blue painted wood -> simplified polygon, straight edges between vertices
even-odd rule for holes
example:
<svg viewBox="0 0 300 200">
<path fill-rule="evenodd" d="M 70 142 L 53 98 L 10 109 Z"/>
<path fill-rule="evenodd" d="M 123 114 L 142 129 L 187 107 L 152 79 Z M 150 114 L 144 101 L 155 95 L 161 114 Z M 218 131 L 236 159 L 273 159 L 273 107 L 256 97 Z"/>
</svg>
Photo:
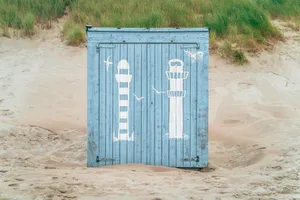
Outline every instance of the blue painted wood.
<svg viewBox="0 0 300 200">
<path fill-rule="evenodd" d="M 105 125 L 106 123 L 105 136 L 105 158 L 113 158 L 112 151 L 112 145 L 113 137 L 112 139 L 113 133 L 113 122 L 113 95 L 113 87 L 114 76 L 112 72 L 111 68 L 106 69 L 106 65 L 102 60 L 102 68 L 105 68 L 106 82 L 106 96 L 105 94 L 106 100 L 106 112 L 105 110 L 106 116 L 106 120 Z M 105 59 L 106 61 L 109 57 L 111 61 L 111 59 L 113 51 L 112 49 L 106 49 L 105 52 Z M 112 160 L 107 160 L 109 161 L 105 161 L 105 165 L 110 165 L 112 164 Z"/>
<path fill-rule="evenodd" d="M 141 125 L 142 145 L 141 150 L 142 154 L 142 158 L 141 163 L 146 164 L 147 164 L 148 150 L 148 144 L 147 146 L 148 136 L 147 128 L 148 122 L 148 109 L 147 104 L 148 100 L 147 95 L 147 84 L 148 76 L 147 78 L 148 72 L 148 66 L 147 57 L 148 59 L 147 52 L 147 46 L 149 45 L 143 45 L 142 48 L 142 64 L 141 62 L 142 79 L 140 84 L 142 85 L 142 91 L 141 96 L 146 98 L 144 99 L 142 103 L 142 110 Z"/>
<path fill-rule="evenodd" d="M 148 151 L 147 158 L 147 164 L 152 165 L 154 165 L 154 157 L 155 153 L 154 148 L 155 135 L 154 130 L 155 123 L 154 118 L 154 95 L 152 91 L 153 91 L 151 87 L 154 83 L 154 46 L 150 43 L 147 47 L 147 78 L 148 78 L 146 87 L 147 89 L 147 113 L 148 117 L 147 124 L 147 153 Z"/>
<path fill-rule="evenodd" d="M 176 167 L 202 167 L 207 165 L 208 161 L 208 55 L 208 29 L 203 28 L 187 29 L 125 29 L 103 28 L 92 28 L 87 31 L 88 45 L 88 154 L 88 166 L 99 166 L 117 164 L 138 163 Z M 183 83 L 186 92 L 183 101 L 183 131 L 186 137 L 169 139 L 170 133 L 169 129 L 170 99 L 165 91 L 169 90 L 170 82 L 166 73 L 169 69 L 169 59 L 180 59 L 184 61 L 184 70 L 189 72 L 189 76 Z M 126 94 L 126 84 L 121 81 L 123 89 L 119 89 L 116 77 L 118 62 L 122 59 L 126 59 L 130 67 L 129 72 L 133 77 L 129 86 L 129 95 L 119 95 L 119 91 Z M 183 50 L 204 52 L 204 59 L 194 62 Z M 114 141 L 113 138 L 118 136 L 118 126 L 122 127 L 121 133 L 129 133 L 129 137 L 134 133 L 134 140 Z M 111 55 L 112 65 L 106 70 L 105 60 Z M 119 102 L 119 98 L 125 99 L 129 98 L 129 108 L 123 105 L 124 101 Z M 119 113 L 120 109 L 128 110 L 128 118 L 123 118 L 124 114 Z M 159 94 L 155 93 L 152 87 L 163 92 Z M 120 73 L 126 73 L 128 69 L 120 69 Z M 190 159 L 199 157 L 199 162 Z M 180 72 L 173 77 L 181 77 Z M 103 160 L 97 161 L 97 156 Z M 176 98 L 176 103 L 181 101 Z M 136 98 L 145 97 L 141 100 Z M 197 45 L 201 49 L 196 49 Z"/>
<path fill-rule="evenodd" d="M 191 102 L 192 86 L 191 81 L 193 77 L 196 75 L 192 73 L 191 68 L 191 58 L 184 54 L 183 59 L 185 65 L 185 69 L 189 72 L 189 77 L 184 83 L 184 87 L 186 91 L 186 94 L 184 102 L 185 102 L 184 105 L 184 133 L 188 139 L 184 140 L 183 158 L 190 158 L 191 156 L 191 120 L 192 122 L 191 113 L 192 113 L 191 108 Z M 183 162 L 183 167 L 189 167 L 191 163 L 190 161 L 185 161 L 187 162 Z M 190 48 L 186 50 L 189 50 L 190 52 Z"/>
<path fill-rule="evenodd" d="M 92 44 L 88 44 L 88 49 L 87 62 L 88 68 L 87 77 L 88 75 L 87 81 L 88 79 L 87 86 L 87 97 L 88 95 L 87 104 L 88 102 L 87 111 L 87 126 L 88 124 L 87 130 L 88 134 L 87 147 L 87 165 L 92 167 L 93 166 L 97 166 L 96 158 L 98 153 L 98 145 L 99 147 L 98 140 L 98 132 L 95 126 L 97 126 L 98 122 L 98 108 L 97 110 L 98 105 L 99 105 L 97 101 L 98 99 L 98 91 L 97 87 L 98 83 L 97 68 L 97 52 L 95 51 L 96 47 L 96 45 Z"/>
<path fill-rule="evenodd" d="M 207 166 L 208 164 L 208 56 L 209 56 L 208 52 L 208 48 L 209 44 L 205 43 L 200 46 L 200 49 L 204 52 L 205 52 L 203 61 L 199 61 L 199 62 L 197 70 L 198 77 L 201 79 L 197 79 L 198 84 L 197 93 L 197 100 L 198 98 L 197 105 L 197 146 L 198 152 L 200 155 L 200 163 L 198 163 L 198 166 Z"/>
<path fill-rule="evenodd" d="M 107 128 L 106 120 L 107 112 L 106 114 L 107 109 L 106 98 L 106 77 L 105 66 L 102 62 L 106 59 L 105 56 L 105 50 L 107 49 L 101 48 L 98 51 L 99 56 L 98 54 L 99 59 L 98 62 L 98 67 L 97 65 L 98 71 L 97 76 L 99 80 L 99 88 L 97 93 L 99 100 L 99 107 L 98 112 L 99 118 L 95 123 L 95 127 L 97 128 L 99 135 L 99 150 L 98 155 L 100 160 L 99 163 L 100 166 L 104 166 L 106 161 L 102 159 L 106 158 L 105 152 L 106 146 L 105 148 L 106 126 Z"/>
<path fill-rule="evenodd" d="M 197 129 L 197 97 L 198 99 L 197 92 L 198 85 L 197 81 L 199 78 L 197 72 L 197 62 L 195 62 L 193 63 L 191 59 L 191 78 L 190 76 L 191 82 L 191 116 L 190 114 L 191 120 L 191 135 L 190 146 L 191 150 L 190 154 L 190 158 L 196 158 L 194 157 L 198 156 L 197 147 L 197 133 L 196 135 Z M 190 162 L 190 165 L 193 166 L 195 165 L 194 162 Z M 192 51 L 192 49 L 189 50 Z"/>
<path fill-rule="evenodd" d="M 164 134 L 163 132 L 162 121 L 162 110 L 163 108 L 162 103 L 162 99 L 165 95 L 164 93 L 162 94 L 156 94 L 153 88 L 150 88 L 153 90 L 151 92 L 153 93 L 155 97 L 154 104 L 155 109 L 154 112 L 155 119 L 154 130 L 154 134 L 155 138 L 154 143 L 154 154 L 155 156 L 154 161 L 154 165 L 162 165 L 162 138 Z M 165 74 L 163 70 L 162 55 L 161 57 L 162 51 L 162 46 L 160 43 L 159 45 L 155 45 L 155 49 L 154 76 L 154 83 L 153 87 L 161 92 L 163 88 L 162 82 L 162 79 L 165 78 Z"/>
<path fill-rule="evenodd" d="M 140 163 L 142 160 L 142 121 L 141 123 L 142 115 L 142 106 L 144 102 L 136 101 L 134 101 L 135 113 L 135 125 L 134 123 L 135 145 L 135 163 Z M 142 45 L 138 44 L 135 44 L 135 67 L 134 74 L 135 72 L 134 85 L 134 94 L 135 94 L 139 97 L 143 96 L 142 95 Z"/>
<path fill-rule="evenodd" d="M 118 135 L 119 117 L 119 93 L 118 85 L 116 81 L 116 79 L 114 76 L 114 94 L 115 94 L 113 98 L 114 100 L 114 111 L 113 116 L 114 114 L 113 137 L 113 164 L 119 164 L 121 163 L 120 146 L 120 142 L 115 140 Z M 117 67 L 120 60 L 120 54 L 121 50 L 120 46 L 122 45 L 115 45 L 115 53 L 113 59 L 114 67 L 112 67 L 114 74 L 117 74 L 118 70 Z"/>
<path fill-rule="evenodd" d="M 165 166 L 170 166 L 170 162 L 169 151 L 170 149 L 168 136 L 169 132 L 169 100 L 166 93 L 166 95 L 162 100 L 162 120 L 163 118 L 162 127 L 163 140 L 162 155 L 162 165 Z M 170 45 L 169 44 L 165 44 L 163 45 L 162 46 L 162 54 L 161 52 L 162 58 L 162 72 L 164 72 L 168 71 L 168 60 L 170 59 L 169 54 Z M 165 73 L 163 75 L 162 82 L 163 88 L 162 86 L 161 91 L 167 91 L 169 87 L 169 82 Z"/>
<path fill-rule="evenodd" d="M 129 124 L 131 124 L 130 128 L 129 126 L 130 136 L 133 137 L 134 137 L 134 141 L 127 141 L 127 161 L 126 163 L 130 164 L 134 163 L 135 154 L 135 150 L 134 143 L 135 145 L 136 136 L 134 135 L 135 125 L 135 112 L 136 114 L 135 107 L 135 101 L 137 101 L 134 95 L 133 96 L 135 90 L 135 86 L 134 82 L 137 76 L 135 74 L 136 70 L 135 59 L 135 45 L 133 44 L 128 44 L 130 45 L 126 45 L 127 50 L 127 54 L 128 62 L 130 65 L 130 73 L 132 76 L 133 77 L 130 84 L 130 91 L 133 91 L 130 93 L 129 110 L 130 110 L 129 115 Z"/>
</svg>

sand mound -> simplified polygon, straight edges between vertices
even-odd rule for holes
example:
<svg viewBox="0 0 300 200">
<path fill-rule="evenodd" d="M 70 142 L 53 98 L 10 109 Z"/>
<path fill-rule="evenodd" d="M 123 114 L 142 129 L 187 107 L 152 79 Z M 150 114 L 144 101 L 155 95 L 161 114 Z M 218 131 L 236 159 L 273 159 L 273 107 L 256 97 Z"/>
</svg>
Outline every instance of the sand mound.
<svg viewBox="0 0 300 200">
<path fill-rule="evenodd" d="M 210 138 L 209 149 L 211 170 L 206 173 L 155 166 L 133 165 L 122 165 L 99 168 L 86 168 L 86 48 L 67 47 L 61 43 L 58 32 L 55 27 L 53 32 L 47 33 L 42 39 L 26 40 L 19 40 L 0 38 L 0 193 L 0 198 L 29 200 L 49 199 L 153 199 L 229 199 L 300 199 L 299 181 L 300 177 L 300 122 L 300 78 L 300 36 L 288 32 L 290 39 L 285 43 L 278 44 L 272 52 L 264 52 L 253 58 L 248 66 L 235 67 L 212 55 L 210 61 Z"/>
</svg>

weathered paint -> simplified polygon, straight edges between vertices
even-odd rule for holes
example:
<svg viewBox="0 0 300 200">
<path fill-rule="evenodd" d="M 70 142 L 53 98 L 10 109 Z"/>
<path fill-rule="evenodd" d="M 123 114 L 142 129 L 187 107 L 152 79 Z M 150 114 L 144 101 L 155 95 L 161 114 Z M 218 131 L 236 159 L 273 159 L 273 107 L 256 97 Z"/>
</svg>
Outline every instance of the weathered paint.
<svg viewBox="0 0 300 200">
<path fill-rule="evenodd" d="M 164 28 L 160 29 L 110 28 L 99 28 L 87 27 L 88 77 L 88 146 L 87 150 L 88 166 L 98 166 L 135 163 L 176 167 L 205 167 L 208 163 L 208 70 L 209 48 L 209 30 L 205 28 L 184 28 L 180 29 Z"/>
</svg>

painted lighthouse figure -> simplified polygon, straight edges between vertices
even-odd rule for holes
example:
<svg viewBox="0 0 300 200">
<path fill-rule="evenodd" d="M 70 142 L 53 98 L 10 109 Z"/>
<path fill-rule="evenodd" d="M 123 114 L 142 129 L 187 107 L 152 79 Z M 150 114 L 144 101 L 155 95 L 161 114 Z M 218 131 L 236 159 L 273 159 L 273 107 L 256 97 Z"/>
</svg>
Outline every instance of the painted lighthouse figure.
<svg viewBox="0 0 300 200">
<path fill-rule="evenodd" d="M 134 136 L 133 135 L 129 136 L 129 88 L 132 77 L 132 76 L 129 72 L 130 68 L 129 63 L 125 60 L 120 60 L 117 67 L 118 71 L 116 75 L 115 73 L 116 80 L 118 83 L 118 99 L 119 107 L 118 128 L 118 133 L 117 137 L 114 138 L 115 141 L 122 141 L 120 140 L 132 141 Z"/>
<path fill-rule="evenodd" d="M 165 72 L 169 80 L 169 89 L 167 92 L 169 99 L 170 112 L 169 115 L 169 138 L 178 139 L 183 139 L 184 137 L 183 126 L 183 99 L 185 96 L 186 91 L 184 90 L 183 85 L 183 80 L 187 79 L 189 72 L 185 71 L 184 72 L 184 68 L 183 61 L 178 59 L 173 59 L 169 61 L 169 71 Z"/>
</svg>

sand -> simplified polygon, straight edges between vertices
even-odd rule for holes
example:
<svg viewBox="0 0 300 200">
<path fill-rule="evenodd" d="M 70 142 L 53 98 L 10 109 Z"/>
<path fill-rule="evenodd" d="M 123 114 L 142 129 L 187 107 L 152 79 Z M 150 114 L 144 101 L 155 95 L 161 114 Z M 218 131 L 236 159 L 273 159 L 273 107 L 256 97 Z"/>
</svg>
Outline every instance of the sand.
<svg viewBox="0 0 300 200">
<path fill-rule="evenodd" d="M 300 34 L 286 30 L 287 42 L 277 44 L 272 50 L 266 51 L 250 58 L 250 63 L 243 66 L 236 66 L 227 62 L 215 55 L 211 55 L 210 60 L 209 89 L 210 93 L 209 127 L 209 161 L 212 169 L 202 172 L 141 165 L 119 165 L 100 168 L 86 168 L 86 47 L 70 47 L 63 44 L 59 36 L 59 26 L 55 25 L 51 30 L 39 33 L 34 39 L 14 39 L 0 38 L 0 199 L 40 200 L 77 199 L 139 199 L 143 200 L 210 199 L 216 200 L 223 199 L 252 199 L 280 199 L 285 200 L 300 199 L 300 78 Z"/>
</svg>

